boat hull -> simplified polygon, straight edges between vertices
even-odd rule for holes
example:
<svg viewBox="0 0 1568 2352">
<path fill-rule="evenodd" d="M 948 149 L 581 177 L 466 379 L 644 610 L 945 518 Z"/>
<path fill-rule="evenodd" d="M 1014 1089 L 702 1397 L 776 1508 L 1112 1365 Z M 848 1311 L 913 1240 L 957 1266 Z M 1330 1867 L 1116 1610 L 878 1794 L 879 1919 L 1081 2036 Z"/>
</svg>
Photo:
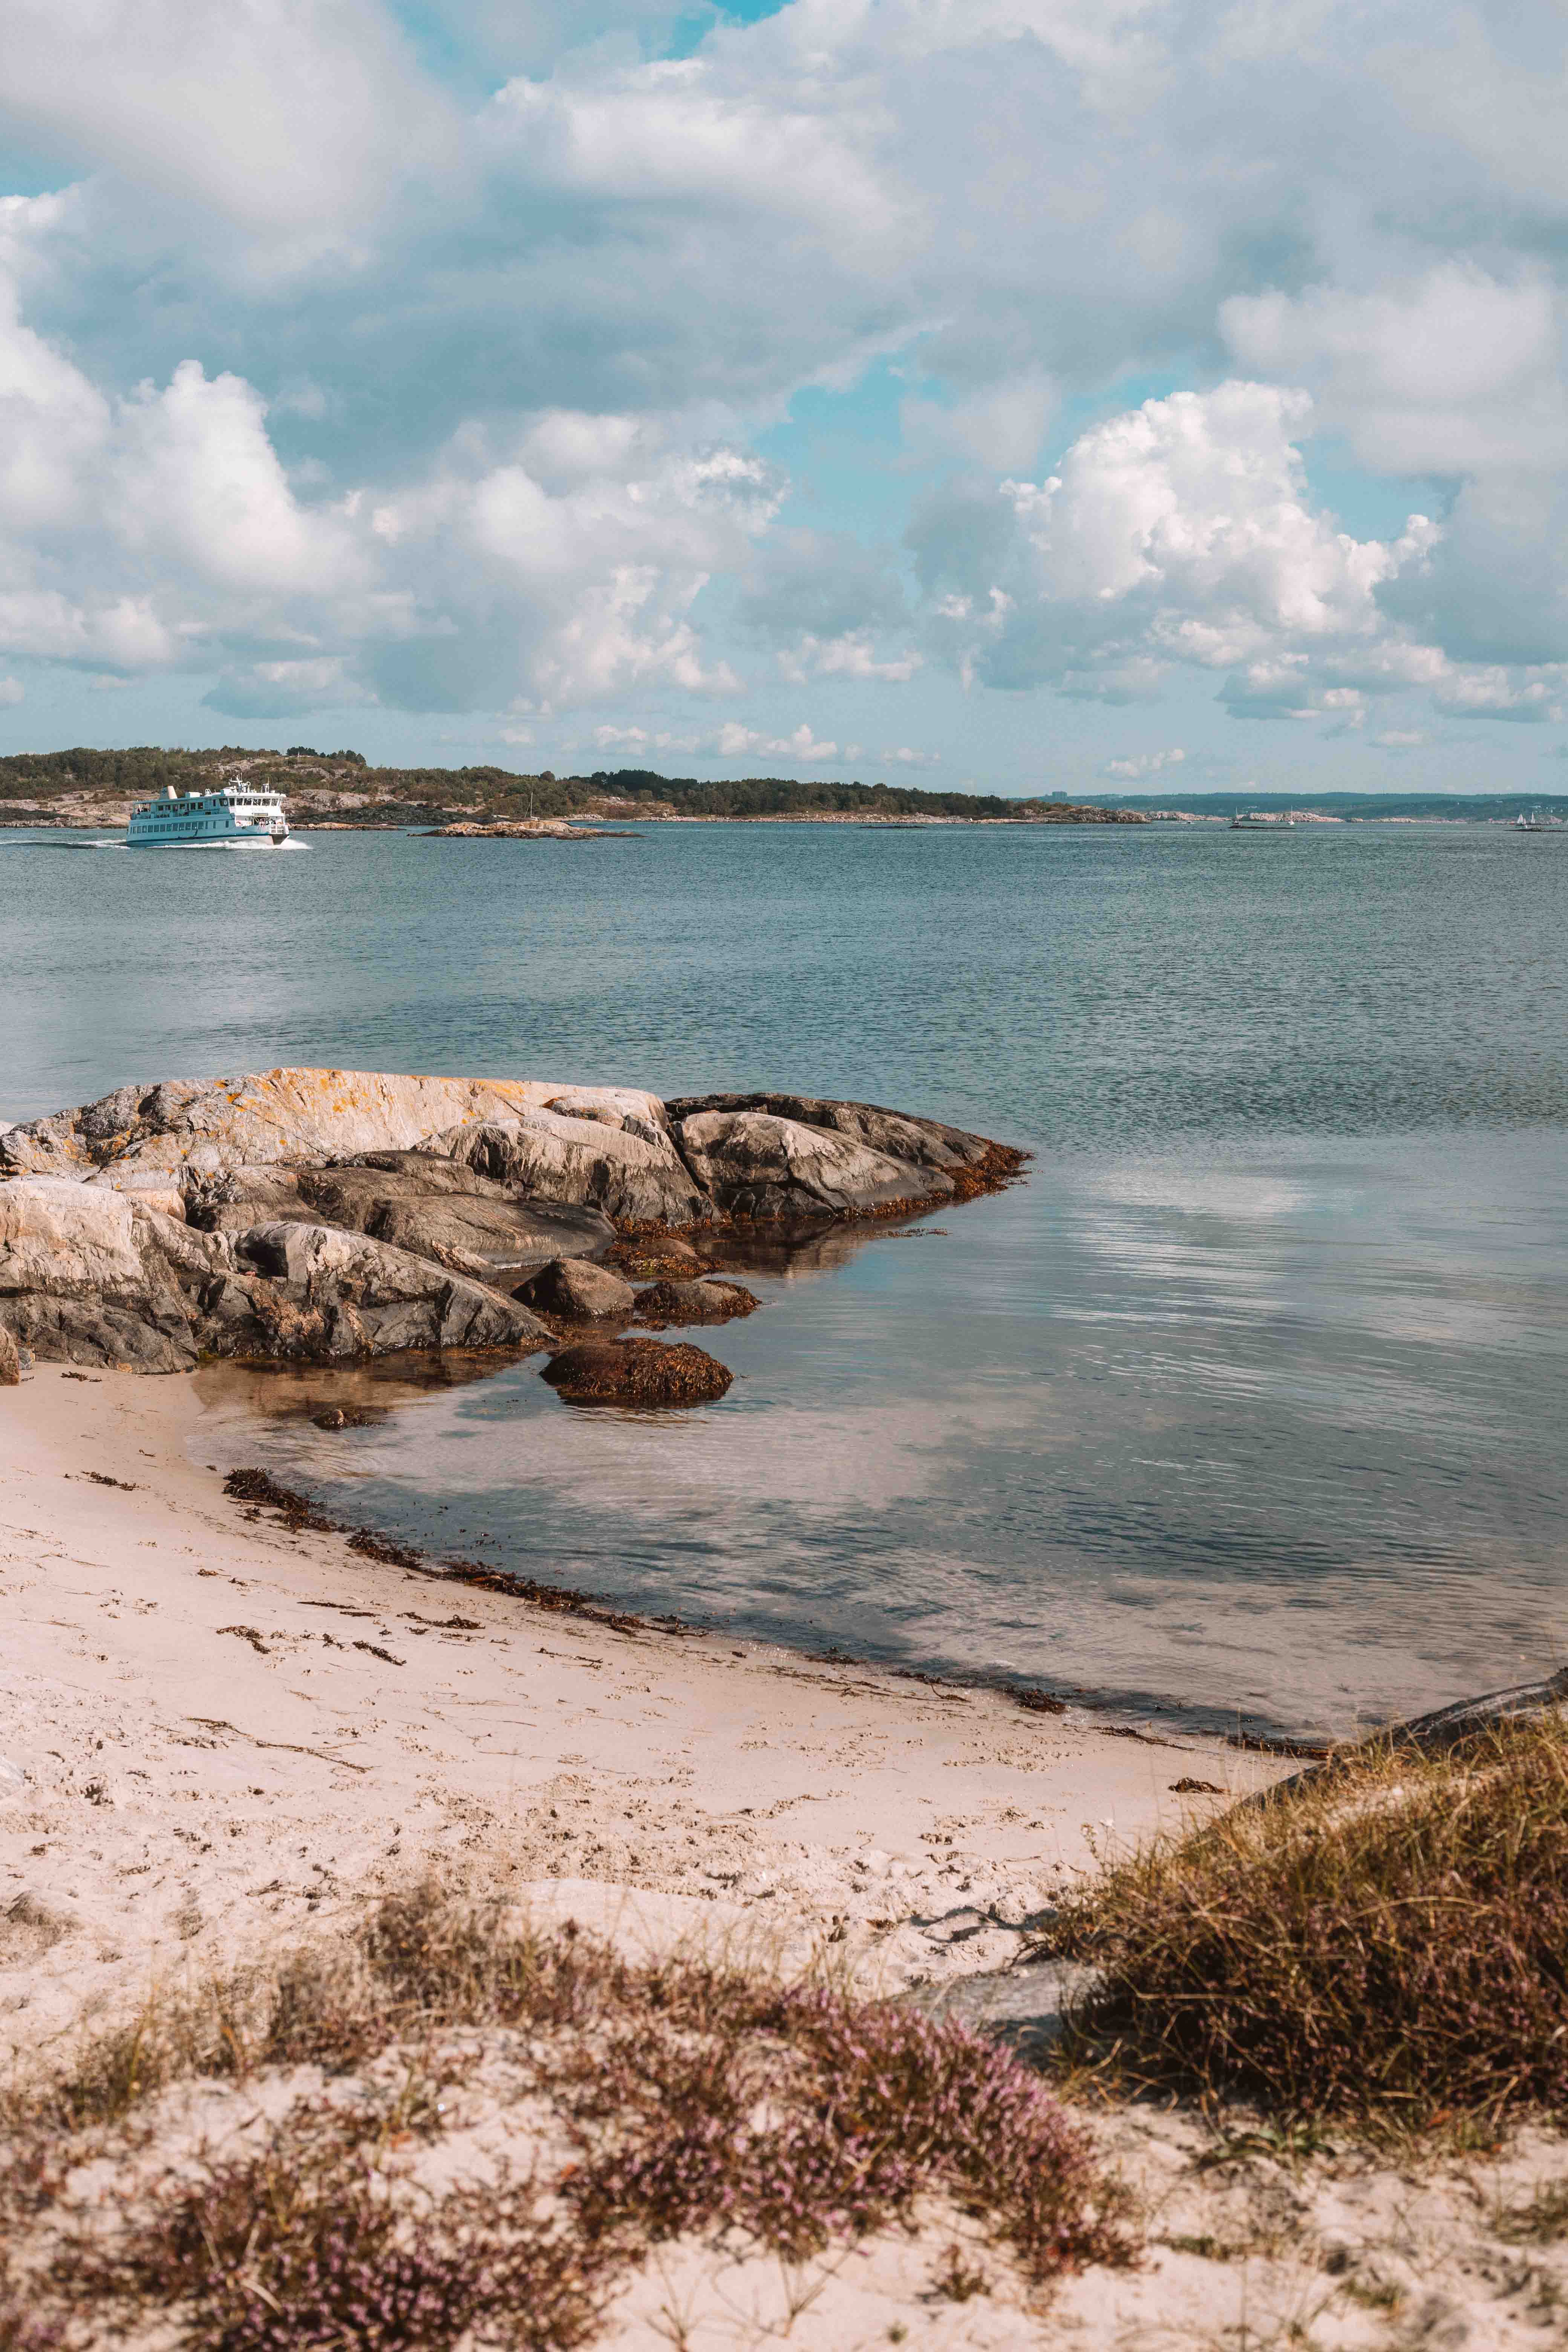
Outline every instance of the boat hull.
<svg viewBox="0 0 1568 2352">
<path fill-rule="evenodd" d="M 221 836 L 186 839 L 127 839 L 124 845 L 129 849 L 149 852 L 182 850 L 226 850 L 235 848 L 259 849 L 285 846 L 289 835 L 275 835 L 260 831 L 247 831 Z"/>
</svg>

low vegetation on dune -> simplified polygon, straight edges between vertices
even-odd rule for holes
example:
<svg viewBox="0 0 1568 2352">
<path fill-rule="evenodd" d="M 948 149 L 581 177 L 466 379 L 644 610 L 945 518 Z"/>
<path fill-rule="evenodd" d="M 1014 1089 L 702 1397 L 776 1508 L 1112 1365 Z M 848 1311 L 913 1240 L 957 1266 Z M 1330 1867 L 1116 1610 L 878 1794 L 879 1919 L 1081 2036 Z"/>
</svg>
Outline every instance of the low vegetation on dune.
<svg viewBox="0 0 1568 2352">
<path fill-rule="evenodd" d="M 658 2245 L 692 2238 L 754 2244 L 793 2262 L 911 2221 L 921 2200 L 970 2214 L 1035 2285 L 1125 2252 L 1117 2195 L 1041 2079 L 991 2041 L 904 2008 L 689 1958 L 636 1965 L 572 1929 L 539 1936 L 488 1907 L 429 1885 L 384 1903 L 355 1937 L 303 1949 L 279 1969 L 234 1977 L 99 2040 L 57 2079 L 12 2094 L 0 2203 L 0 2244 L 12 2247 L 10 2279 L 0 2273 L 0 2347 L 34 2352 L 133 2331 L 154 2315 L 174 2315 L 183 2343 L 236 2352 L 495 2343 L 549 2350 L 589 2340 L 609 2295 Z M 68 2169 L 96 2157 L 90 2196 L 67 2194 Z M 253 2097 L 227 2103 L 213 2084 L 245 2084 Z"/>
<path fill-rule="evenodd" d="M 917 2232 L 928 2302 L 985 2291 L 984 2246 L 1027 2295 L 1089 2264 L 1125 2264 L 1133 2251 L 1130 2200 L 1045 2077 L 994 2039 L 913 2007 L 693 1955 L 638 1961 L 570 1927 L 545 1931 L 468 1891 L 428 1882 L 384 1899 L 353 1928 L 160 2003 L 0 2098 L 0 2352 L 68 2352 L 110 2339 L 213 2352 L 503 2346 L 553 2352 L 592 2342 L 646 2265 L 677 2246 L 798 2266 L 892 2232 Z M 1094 1987 L 1070 2021 L 1058 2079 L 1120 2096 L 1148 2087 L 1272 2110 L 1280 2147 L 1310 2154 L 1320 2119 L 1411 2148 L 1493 2146 L 1508 2123 L 1568 2112 L 1568 1726 L 1554 1716 L 1492 1729 L 1440 1757 L 1374 1743 L 1108 1869 L 1066 1906 L 1051 1940 L 1092 1964 Z M 1497 2224 L 1495 2242 L 1561 2233 L 1562 2198 L 1551 2186 Z M 1165 2235 L 1159 2245 L 1218 2260 L 1217 2239 Z M 971 2234 L 927 2263 L 923 2248 L 958 2226 Z"/>
<path fill-rule="evenodd" d="M 1492 1730 L 1437 1757 L 1384 1741 L 1370 1743 L 1198 1830 L 1159 1842 L 1088 1886 L 1052 1933 L 1057 1946 L 1095 1964 L 1094 1988 L 1078 2013 L 1068 2055 L 1100 2065 L 1108 2078 L 1158 2080 L 1215 2098 L 1244 2096 L 1295 2116 L 1342 2116 L 1373 2126 L 1492 2129 L 1512 2115 L 1568 2113 L 1568 1726 L 1555 1714 Z"/>
</svg>

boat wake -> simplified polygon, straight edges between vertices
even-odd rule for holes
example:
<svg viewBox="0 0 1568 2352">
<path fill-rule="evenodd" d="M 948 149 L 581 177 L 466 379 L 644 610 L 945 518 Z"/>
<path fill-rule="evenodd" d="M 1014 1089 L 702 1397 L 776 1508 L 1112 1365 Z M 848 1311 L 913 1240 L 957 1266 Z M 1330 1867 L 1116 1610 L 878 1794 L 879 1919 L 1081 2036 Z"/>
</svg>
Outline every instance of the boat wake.
<svg viewBox="0 0 1568 2352">
<path fill-rule="evenodd" d="M 47 839 L 26 839 L 5 842 L 4 846 L 23 849 L 70 851 L 104 850 L 123 850 L 127 845 L 122 839 L 79 840 L 51 838 Z"/>
</svg>

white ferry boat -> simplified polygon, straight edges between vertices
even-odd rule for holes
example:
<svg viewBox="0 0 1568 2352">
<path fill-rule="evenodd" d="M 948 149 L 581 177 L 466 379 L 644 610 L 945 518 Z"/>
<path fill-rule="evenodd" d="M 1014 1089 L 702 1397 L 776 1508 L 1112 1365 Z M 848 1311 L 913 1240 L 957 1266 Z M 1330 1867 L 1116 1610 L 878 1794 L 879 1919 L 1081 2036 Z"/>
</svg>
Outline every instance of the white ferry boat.
<svg viewBox="0 0 1568 2352">
<path fill-rule="evenodd" d="M 1293 812 L 1271 812 L 1253 810 L 1233 814 L 1229 829 L 1264 829 L 1268 830 L 1295 829 L 1296 819 Z"/>
<path fill-rule="evenodd" d="M 281 797 L 277 792 L 240 781 L 229 781 L 212 793 L 179 794 L 169 785 L 163 797 L 133 806 L 128 822 L 127 847 L 201 847 L 282 845 L 289 836 Z"/>
</svg>

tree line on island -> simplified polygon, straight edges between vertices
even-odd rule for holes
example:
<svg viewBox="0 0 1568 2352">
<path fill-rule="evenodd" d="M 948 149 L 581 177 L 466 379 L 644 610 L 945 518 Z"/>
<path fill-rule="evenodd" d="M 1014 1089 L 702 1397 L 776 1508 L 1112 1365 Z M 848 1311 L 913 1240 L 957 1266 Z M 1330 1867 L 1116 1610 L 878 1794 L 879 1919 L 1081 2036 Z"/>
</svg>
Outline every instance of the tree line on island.
<svg viewBox="0 0 1568 2352">
<path fill-rule="evenodd" d="M 463 815 L 485 819 L 602 814 L 740 819 L 789 816 L 936 818 L 971 820 L 1141 822 L 1119 810 L 1037 796 L 1025 799 L 887 784 L 769 777 L 707 780 L 629 768 L 560 777 L 549 771 L 526 775 L 489 764 L 458 768 L 372 767 L 359 752 L 295 746 L 284 752 L 227 744 L 217 749 L 73 749 L 0 758 L 0 806 L 11 822 L 26 822 L 24 810 L 36 809 L 54 822 L 79 810 L 83 822 L 109 822 L 108 807 L 94 819 L 91 805 L 211 788 L 223 776 L 242 770 L 248 782 L 280 789 L 308 823 L 312 814 L 362 824 L 399 824 Z"/>
</svg>

